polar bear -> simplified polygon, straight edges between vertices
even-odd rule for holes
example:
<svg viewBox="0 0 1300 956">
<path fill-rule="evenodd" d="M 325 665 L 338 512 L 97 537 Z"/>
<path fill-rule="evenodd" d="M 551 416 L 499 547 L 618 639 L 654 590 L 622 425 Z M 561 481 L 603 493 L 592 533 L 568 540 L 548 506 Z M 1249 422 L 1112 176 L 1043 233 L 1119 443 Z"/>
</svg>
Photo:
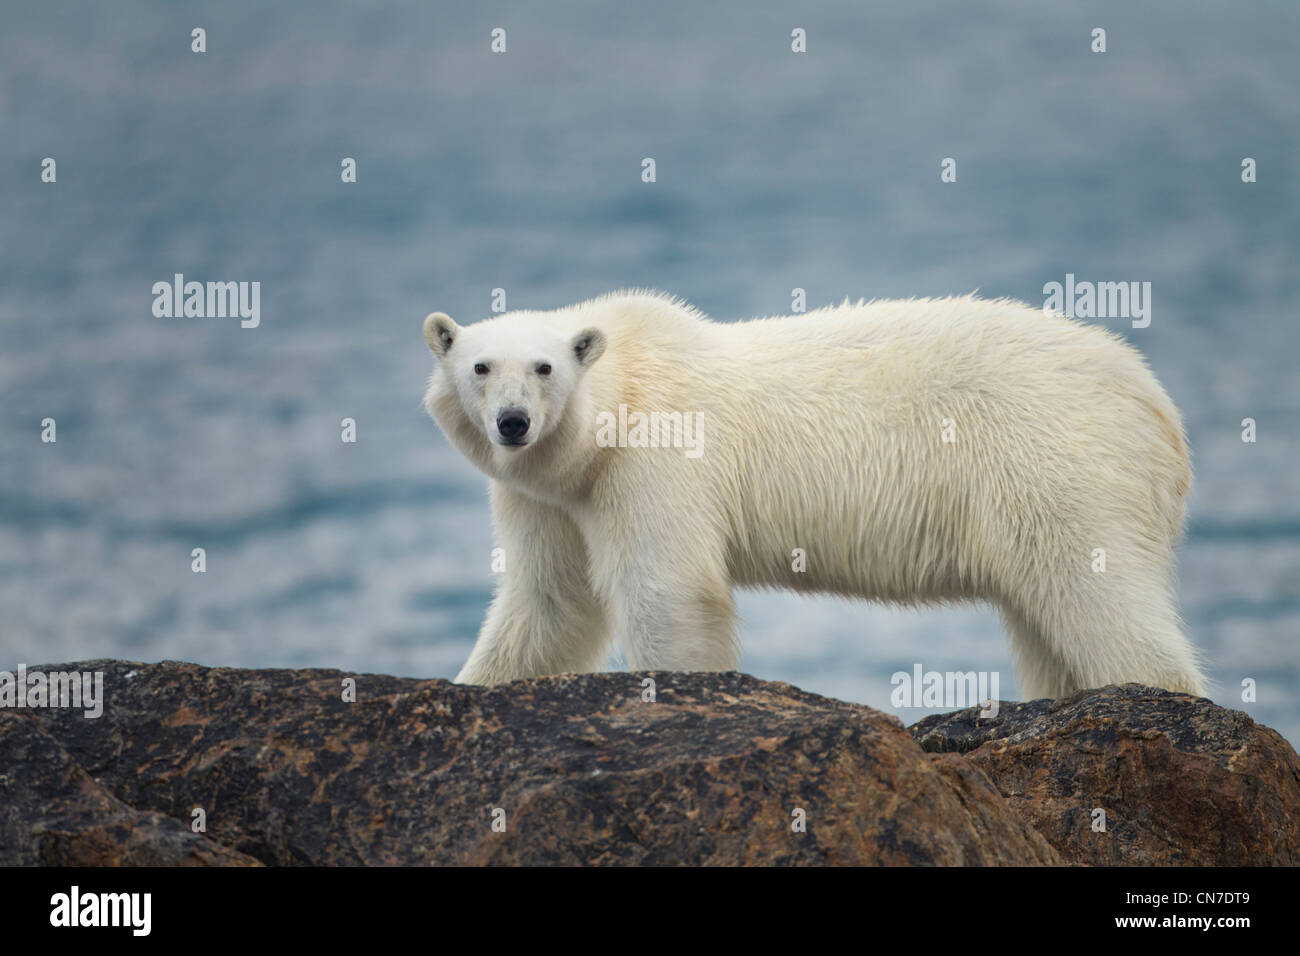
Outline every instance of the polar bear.
<svg viewBox="0 0 1300 956">
<path fill-rule="evenodd" d="M 794 315 L 718 324 L 673 297 L 633 290 L 550 311 L 515 311 L 461 327 L 441 311 L 427 316 L 422 329 L 435 358 L 424 405 L 454 446 L 490 478 L 493 524 L 507 567 L 458 683 L 492 684 L 544 674 L 599 670 L 616 638 L 633 669 L 725 670 L 739 667 L 732 587 L 783 588 L 905 603 L 989 600 L 1002 611 L 1021 688 L 1029 697 L 1053 697 L 1110 683 L 1135 682 L 1201 695 L 1206 684 L 1176 612 L 1172 564 L 1192 477 L 1180 414 L 1137 352 L 1107 332 L 1015 302 L 964 297 L 850 303 Z"/>
</svg>

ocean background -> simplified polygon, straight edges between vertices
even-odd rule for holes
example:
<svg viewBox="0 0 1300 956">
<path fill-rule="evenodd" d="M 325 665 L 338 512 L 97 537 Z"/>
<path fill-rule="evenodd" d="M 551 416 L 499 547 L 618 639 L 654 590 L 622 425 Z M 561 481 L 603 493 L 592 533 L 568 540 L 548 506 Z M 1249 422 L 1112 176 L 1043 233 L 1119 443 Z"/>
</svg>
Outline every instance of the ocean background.
<svg viewBox="0 0 1300 956">
<path fill-rule="evenodd" d="M 493 587 L 486 481 L 449 446 L 419 404 L 432 361 L 419 328 L 435 308 L 466 322 L 489 314 L 492 289 L 505 288 L 510 308 L 551 308 L 625 286 L 676 293 L 719 320 L 790 311 L 792 288 L 806 289 L 809 309 L 851 298 L 983 293 L 1041 304 L 1046 281 L 1151 281 L 1151 327 L 1108 321 L 1143 352 L 1186 417 L 1197 472 L 1180 586 L 1190 636 L 1206 655 L 1216 698 L 1300 741 L 1300 511 L 1296 479 L 1300 412 L 1300 7 L 1293 3 L 865 4 L 861 3 L 317 3 L 5 3 L 0 53 L 0 667 L 104 657 L 257 667 L 322 667 L 451 678 L 466 657 Z M 740 596 L 746 671 L 887 709 L 895 670 L 998 670 L 1003 698 L 1019 695 L 996 614 L 981 606 L 903 612 L 860 602 L 769 593 Z M 241 330 L 236 319 L 155 319 L 151 286 L 180 272 L 191 280 L 261 281 L 261 327 Z M 358 183 L 340 182 L 342 157 L 357 159 Z M 957 183 L 939 182 L 942 158 L 958 160 Z M 506 28 L 507 53 L 489 52 L 492 28 Z M 40 182 L 42 158 L 57 159 L 57 183 Z M 57 444 L 40 442 L 43 418 L 57 419 Z M 207 573 L 190 572 L 193 547 L 207 549 Z M 1089 52 L 1095 26 L 1107 29 L 1107 53 Z M 793 28 L 806 28 L 808 53 L 790 52 Z M 340 442 L 342 418 L 357 420 L 358 442 Z M 642 157 L 656 159 L 658 182 L 641 183 Z M 207 30 L 207 53 L 190 52 L 193 27 Z M 1245 156 L 1258 161 L 1258 183 L 1240 181 Z M 1245 417 L 1257 420 L 1258 442 L 1240 440 Z M 1257 702 L 1240 701 L 1245 678 L 1258 682 Z"/>
</svg>

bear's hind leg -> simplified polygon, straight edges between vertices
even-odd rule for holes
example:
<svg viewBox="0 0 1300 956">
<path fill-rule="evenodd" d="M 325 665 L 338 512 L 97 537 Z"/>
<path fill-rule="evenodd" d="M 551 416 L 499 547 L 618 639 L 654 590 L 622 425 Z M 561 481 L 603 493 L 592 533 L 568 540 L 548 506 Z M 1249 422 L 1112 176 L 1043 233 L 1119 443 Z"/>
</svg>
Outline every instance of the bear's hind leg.
<svg viewBox="0 0 1300 956">
<path fill-rule="evenodd" d="M 1193 647 L 1185 637 L 1166 582 L 1157 574 L 1139 576 L 1136 570 L 1112 570 L 1100 573 L 1073 571 L 1061 574 L 1055 582 L 1044 581 L 1037 601 L 1004 602 L 1003 617 L 1011 633 L 1018 680 L 1025 698 L 1064 696 L 1082 689 L 1130 682 L 1203 696 L 1207 687 Z"/>
<path fill-rule="evenodd" d="M 1050 645 L 1027 619 L 1010 605 L 1001 607 L 1001 617 L 1011 639 L 1011 652 L 1014 664 L 1014 670 L 1021 697 L 1025 700 L 1061 697 L 1077 681 L 1061 659 L 1054 654 Z"/>
</svg>

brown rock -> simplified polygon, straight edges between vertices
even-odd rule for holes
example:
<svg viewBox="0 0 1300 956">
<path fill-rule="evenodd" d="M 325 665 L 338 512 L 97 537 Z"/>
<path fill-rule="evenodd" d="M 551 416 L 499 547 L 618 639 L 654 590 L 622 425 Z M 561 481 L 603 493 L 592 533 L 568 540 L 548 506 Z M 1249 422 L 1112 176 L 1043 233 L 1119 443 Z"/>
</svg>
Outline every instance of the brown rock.
<svg viewBox="0 0 1300 956">
<path fill-rule="evenodd" d="M 40 747 L 0 742 L 11 774 L 61 754 L 62 768 L 49 786 L 9 791 L 20 821 L 82 847 L 77 862 L 140 863 L 186 827 L 193 807 L 207 810 L 209 863 L 256 859 L 269 864 L 1034 864 L 1060 861 L 1035 829 L 1010 813 L 986 776 L 961 756 L 930 760 L 892 716 L 737 674 L 657 674 L 657 701 L 641 702 L 643 673 L 557 676 L 488 689 L 370 675 L 357 676 L 357 703 L 342 702 L 342 672 L 208 669 L 178 662 L 148 665 L 101 661 L 43 669 L 105 671 L 106 711 L 96 720 L 68 710 L 34 710 L 12 717 Z M 0 840 L 0 863 L 50 862 L 50 851 L 24 849 Z M 506 833 L 491 832 L 493 808 L 505 810 Z M 806 833 L 790 829 L 796 807 L 806 812 Z"/>
<path fill-rule="evenodd" d="M 1011 808 L 1039 831 L 1068 862 L 1099 865 L 1300 865 L 1300 757 L 1280 735 L 1241 713 L 1217 706 L 1206 699 L 1133 685 L 1081 692 L 1065 700 L 1002 704 L 998 717 L 981 721 L 975 709 L 926 718 L 911 728 L 922 748 L 945 757 L 958 753 L 988 774 Z M 1092 831 L 1094 808 L 1105 810 L 1106 832 Z"/>
<path fill-rule="evenodd" d="M 191 832 L 186 824 L 158 812 L 136 810 L 109 794 L 76 765 L 63 747 L 27 712 L 0 712 L 0 861 L 6 865 L 53 865 L 76 866 L 119 865 L 180 866 L 197 865 L 260 865 L 258 861 Z"/>
</svg>

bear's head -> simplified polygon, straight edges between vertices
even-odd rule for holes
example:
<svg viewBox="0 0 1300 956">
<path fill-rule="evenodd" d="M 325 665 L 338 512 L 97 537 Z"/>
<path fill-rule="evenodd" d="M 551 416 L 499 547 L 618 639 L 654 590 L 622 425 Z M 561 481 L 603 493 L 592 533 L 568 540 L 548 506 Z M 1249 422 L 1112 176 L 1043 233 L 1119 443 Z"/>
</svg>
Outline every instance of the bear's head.
<svg viewBox="0 0 1300 956">
<path fill-rule="evenodd" d="M 596 328 L 585 328 L 575 334 L 562 331 L 531 313 L 516 312 L 461 327 L 443 312 L 433 312 L 423 321 L 424 338 L 438 360 L 425 404 L 453 442 L 465 441 L 464 432 L 471 429 L 492 445 L 514 454 L 545 440 L 560 423 L 571 398 L 585 374 L 604 352 L 607 338 Z"/>
</svg>

